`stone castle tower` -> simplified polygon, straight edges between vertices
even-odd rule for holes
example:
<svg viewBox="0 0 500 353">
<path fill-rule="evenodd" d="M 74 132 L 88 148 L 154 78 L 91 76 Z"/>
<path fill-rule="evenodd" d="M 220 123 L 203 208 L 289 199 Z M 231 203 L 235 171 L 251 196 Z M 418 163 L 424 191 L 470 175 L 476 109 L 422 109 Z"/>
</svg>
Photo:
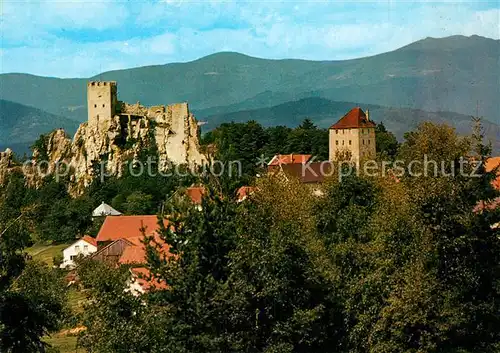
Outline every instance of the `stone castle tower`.
<svg viewBox="0 0 500 353">
<path fill-rule="evenodd" d="M 376 153 L 375 129 L 376 124 L 369 119 L 369 113 L 367 109 L 366 114 L 361 108 L 357 107 L 351 110 L 338 121 L 329 128 L 329 159 L 333 161 L 338 160 L 344 160 L 349 159 L 356 162 L 365 159 L 375 159 Z"/>
<path fill-rule="evenodd" d="M 99 126 L 106 122 L 110 122 L 116 113 L 118 101 L 117 98 L 117 86 L 115 81 L 107 81 L 101 82 L 97 81 L 93 81 L 87 83 L 87 93 L 88 115 L 88 121 L 90 125 Z"/>
</svg>

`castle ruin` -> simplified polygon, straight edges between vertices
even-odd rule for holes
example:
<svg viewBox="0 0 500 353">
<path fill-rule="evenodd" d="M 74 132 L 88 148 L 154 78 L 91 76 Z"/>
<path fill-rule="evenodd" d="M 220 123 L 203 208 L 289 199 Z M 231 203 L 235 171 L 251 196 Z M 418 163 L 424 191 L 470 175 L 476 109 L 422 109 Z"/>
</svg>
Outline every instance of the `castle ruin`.
<svg viewBox="0 0 500 353">
<path fill-rule="evenodd" d="M 154 137 L 157 145 L 161 163 L 170 162 L 177 164 L 201 165 L 206 159 L 199 151 L 199 134 L 197 121 L 190 112 L 187 103 L 181 103 L 148 107 L 143 106 L 138 103 L 130 104 L 117 100 L 117 84 L 113 81 L 91 81 L 87 85 L 88 126 L 101 131 L 118 131 L 119 135 L 115 137 L 115 141 L 135 141 L 141 138 L 145 129 L 153 129 L 155 133 Z"/>
</svg>

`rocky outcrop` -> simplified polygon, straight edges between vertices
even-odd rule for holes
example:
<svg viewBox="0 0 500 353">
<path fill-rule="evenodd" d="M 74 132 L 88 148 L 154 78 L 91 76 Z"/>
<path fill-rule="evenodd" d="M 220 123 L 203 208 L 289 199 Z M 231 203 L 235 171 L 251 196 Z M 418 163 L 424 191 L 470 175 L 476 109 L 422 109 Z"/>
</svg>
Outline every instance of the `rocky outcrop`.
<svg viewBox="0 0 500 353">
<path fill-rule="evenodd" d="M 97 173 L 104 173 L 108 176 L 120 176 L 130 161 L 135 159 L 139 156 L 149 155 L 152 159 L 158 159 L 157 163 L 160 169 L 165 169 L 172 164 L 178 165 L 183 164 L 193 167 L 205 163 L 205 156 L 200 152 L 198 128 L 196 119 L 189 111 L 187 103 L 146 108 L 138 104 L 132 105 L 121 103 L 121 108 L 119 114 L 110 119 L 98 121 L 94 120 L 81 124 L 73 139 L 69 138 L 62 129 L 56 130 L 47 137 L 44 145 L 45 151 L 35 150 L 31 174 L 45 164 L 45 170 L 49 173 L 57 173 L 61 176 L 68 177 L 70 181 L 70 193 L 79 194 L 90 184 Z M 36 178 L 30 178 L 32 184 L 36 184 Z"/>
<path fill-rule="evenodd" d="M 12 166 L 13 162 L 13 152 L 8 147 L 4 152 L 0 152 L 0 185 L 4 183 L 7 174 Z"/>
</svg>

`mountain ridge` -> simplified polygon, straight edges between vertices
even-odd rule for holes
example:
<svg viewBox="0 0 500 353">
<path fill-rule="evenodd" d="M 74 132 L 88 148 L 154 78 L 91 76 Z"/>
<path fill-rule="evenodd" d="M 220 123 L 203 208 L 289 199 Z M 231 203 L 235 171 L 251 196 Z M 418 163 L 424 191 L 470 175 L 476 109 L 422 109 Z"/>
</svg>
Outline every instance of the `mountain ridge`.
<svg viewBox="0 0 500 353">
<path fill-rule="evenodd" d="M 452 37 L 422 39 L 395 50 L 368 57 L 346 60 L 263 59 L 234 52 L 215 53 L 189 62 L 147 66 L 107 72 L 94 76 L 93 79 L 117 81 L 119 99 L 131 103 L 139 101 L 145 105 L 168 104 L 187 101 L 194 112 L 205 111 L 208 115 L 225 114 L 234 111 L 260 109 L 309 97 L 320 97 L 332 101 L 359 102 L 363 104 L 406 109 L 421 109 L 425 111 L 448 111 L 466 115 L 475 114 L 479 105 L 479 115 L 495 123 L 500 123 L 500 83 L 500 40 L 476 36 L 450 36 Z M 86 78 L 57 78 L 18 73 L 0 74 L 0 99 L 20 104 L 80 123 L 87 120 Z M 0 138 L 0 144 L 6 143 Z"/>
</svg>

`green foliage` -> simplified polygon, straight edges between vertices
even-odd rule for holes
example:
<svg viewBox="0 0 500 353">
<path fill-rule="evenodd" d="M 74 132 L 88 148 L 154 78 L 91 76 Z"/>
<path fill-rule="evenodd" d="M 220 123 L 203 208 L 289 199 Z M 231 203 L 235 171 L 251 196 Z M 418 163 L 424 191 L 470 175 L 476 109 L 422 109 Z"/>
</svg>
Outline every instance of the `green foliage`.
<svg viewBox="0 0 500 353">
<path fill-rule="evenodd" d="M 398 151 L 399 144 L 395 136 L 392 132 L 387 131 L 383 122 L 377 124 L 375 129 L 376 143 L 377 153 L 381 154 L 382 158 L 388 158 L 393 159 L 396 155 Z"/>
<path fill-rule="evenodd" d="M 257 191 L 244 202 L 236 203 L 230 181 L 215 178 L 203 180 L 207 190 L 199 208 L 174 190 L 191 184 L 195 178 L 134 177 L 126 173 L 121 179 L 111 178 L 94 182 L 85 195 L 70 201 L 64 187 L 47 180 L 39 191 L 25 189 L 23 176 L 13 174 L 1 190 L 0 207 L 0 227 L 10 226 L 1 240 L 0 298 L 6 307 L 31 308 L 41 313 L 42 325 L 26 326 L 28 341 L 37 344 L 39 335 L 57 327 L 57 315 L 50 315 L 36 298 L 54 304 L 56 314 L 61 311 L 54 288 L 23 294 L 23 300 L 3 294 L 36 288 L 57 273 L 46 270 L 24 270 L 25 262 L 20 249 L 28 243 L 31 229 L 57 232 L 67 234 L 63 222 L 75 223 L 75 230 L 93 228 L 84 218 L 78 219 L 79 210 L 107 199 L 120 209 L 132 213 L 155 213 L 163 202 L 168 225 L 160 228 L 160 236 L 169 246 L 170 258 L 159 254 L 161 246 L 148 245 L 146 267 L 157 278 L 166 282 L 169 287 L 136 297 L 126 290 L 131 275 L 127 267 L 116 268 L 97 262 L 79 260 L 78 274 L 89 296 L 89 305 L 83 312 L 82 323 L 86 328 L 79 340 L 81 346 L 92 352 L 183 352 L 496 352 L 500 341 L 500 242 L 497 229 L 490 226 L 500 221 L 499 210 L 474 211 L 479 202 L 491 200 L 499 196 L 490 184 L 496 175 L 480 166 L 477 177 L 469 177 L 474 167 L 468 163 L 462 171 L 458 168 L 461 158 L 472 156 L 483 163 L 491 150 L 484 143 L 480 125 L 471 139 L 460 138 L 446 125 L 423 124 L 409 134 L 396 155 L 406 162 L 427 158 L 447 161 L 446 172 L 455 169 L 456 174 L 391 177 L 368 177 L 360 173 L 332 179 L 319 186 L 304 185 L 295 180 L 267 177 L 257 178 Z M 205 137 L 205 143 L 215 143 L 222 159 L 243 158 L 248 177 L 258 170 L 249 162 L 268 148 L 279 148 L 281 138 L 286 135 L 285 142 L 313 150 L 305 141 L 320 131 L 308 120 L 296 129 L 279 128 L 265 129 L 254 123 L 225 125 Z M 311 193 L 316 187 L 322 190 L 321 196 Z M 237 144 L 248 134 L 244 147 Z"/>
<path fill-rule="evenodd" d="M 126 213 L 131 214 L 147 214 L 152 208 L 152 199 L 153 199 L 152 195 L 147 195 L 139 191 L 135 191 L 127 197 L 124 205 Z"/>
<path fill-rule="evenodd" d="M 2 276 L 3 285 L 0 294 L 0 347 L 2 352 L 11 353 L 26 353 L 45 352 L 46 343 L 41 340 L 46 334 L 58 330 L 67 312 L 66 303 L 66 292 L 62 277 L 57 271 L 49 268 L 44 264 L 29 261 L 24 265 L 23 261 L 5 262 L 5 253 L 2 247 L 2 273 L 7 273 L 7 278 Z M 25 266 L 20 274 L 19 271 L 21 266 Z"/>
<path fill-rule="evenodd" d="M 38 152 L 36 159 L 37 162 L 45 161 L 49 161 L 48 152 L 48 148 L 47 144 L 48 144 L 49 135 L 43 135 L 43 134 L 39 136 L 39 138 L 33 143 L 34 144 L 30 147 L 33 152 Z"/>
<path fill-rule="evenodd" d="M 258 173 L 262 174 L 262 166 L 258 165 L 259 159 L 263 157 L 269 161 L 276 153 L 287 154 L 293 153 L 302 154 L 311 154 L 317 157 L 317 160 L 326 160 L 328 156 L 328 130 L 318 129 L 310 119 L 306 119 L 295 130 L 282 126 L 263 128 L 259 123 L 252 121 L 245 123 L 225 123 L 204 135 L 202 141 L 203 146 L 215 145 L 216 152 L 213 156 L 215 160 L 225 163 L 227 167 L 232 160 L 241 162 L 242 176 L 232 185 L 233 187 L 249 184 Z"/>
<path fill-rule="evenodd" d="M 88 351 L 104 353 L 127 352 L 133 353 L 138 352 L 167 352 L 165 341 L 169 340 L 168 336 L 164 335 L 166 326 L 161 314 L 165 315 L 162 308 L 145 306 L 142 300 L 125 291 L 126 287 L 126 282 L 130 275 L 127 268 L 118 269 L 99 262 L 93 260 L 80 262 L 78 272 L 83 286 L 87 288 L 88 300 L 83 314 L 82 323 L 87 329 L 81 333 L 77 344 Z"/>
</svg>

